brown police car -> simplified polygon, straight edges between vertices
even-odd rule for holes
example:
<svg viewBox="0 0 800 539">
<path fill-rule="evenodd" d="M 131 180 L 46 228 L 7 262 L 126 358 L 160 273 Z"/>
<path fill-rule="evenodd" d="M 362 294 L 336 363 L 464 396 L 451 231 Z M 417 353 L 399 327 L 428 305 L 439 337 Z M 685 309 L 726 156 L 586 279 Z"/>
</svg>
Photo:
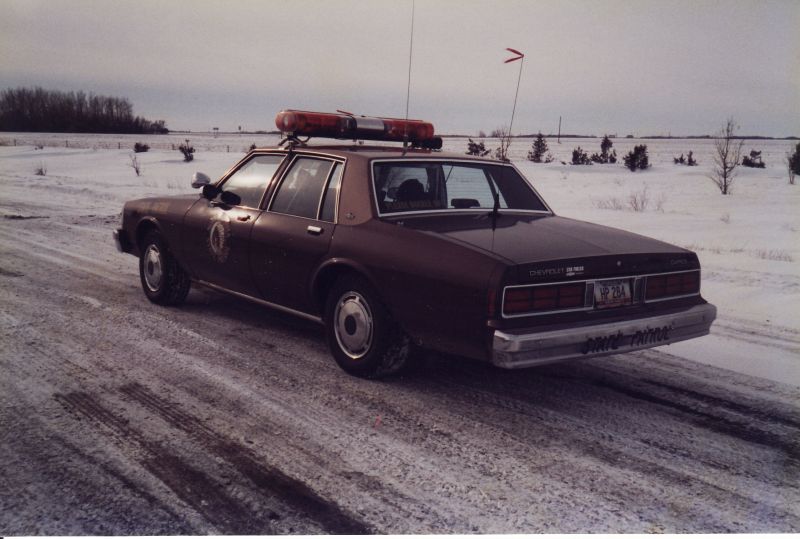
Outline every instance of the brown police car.
<svg viewBox="0 0 800 539">
<path fill-rule="evenodd" d="M 695 253 L 632 233 L 556 216 L 527 180 L 509 163 L 436 151 L 441 144 L 429 123 L 283 110 L 275 121 L 288 138 L 280 147 L 253 150 L 216 182 L 196 173 L 193 186 L 203 188 L 200 195 L 133 200 L 124 205 L 122 227 L 114 233 L 118 248 L 139 257 L 141 282 L 145 295 L 156 304 L 178 304 L 186 298 L 192 282 L 323 323 L 333 356 L 345 371 L 362 376 L 377 376 L 400 371 L 412 363 L 417 347 L 488 361 L 505 368 L 527 367 L 556 361 L 632 351 L 707 335 L 717 310 L 700 296 L 700 266 Z M 350 144 L 310 146 L 299 140 L 300 135 L 403 142 L 402 146 Z"/>
</svg>

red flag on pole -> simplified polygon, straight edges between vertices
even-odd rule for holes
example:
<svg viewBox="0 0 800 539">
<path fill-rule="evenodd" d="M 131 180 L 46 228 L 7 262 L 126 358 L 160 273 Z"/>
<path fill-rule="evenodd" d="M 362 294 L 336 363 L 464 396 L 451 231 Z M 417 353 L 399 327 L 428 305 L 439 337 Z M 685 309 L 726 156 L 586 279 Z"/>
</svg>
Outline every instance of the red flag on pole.
<svg viewBox="0 0 800 539">
<path fill-rule="evenodd" d="M 506 48 L 506 50 L 512 53 L 518 55 L 516 56 L 508 59 L 503 62 L 505 63 L 509 63 L 518 60 L 522 59 L 525 55 L 523 53 L 515 49 L 511 48 Z"/>
</svg>

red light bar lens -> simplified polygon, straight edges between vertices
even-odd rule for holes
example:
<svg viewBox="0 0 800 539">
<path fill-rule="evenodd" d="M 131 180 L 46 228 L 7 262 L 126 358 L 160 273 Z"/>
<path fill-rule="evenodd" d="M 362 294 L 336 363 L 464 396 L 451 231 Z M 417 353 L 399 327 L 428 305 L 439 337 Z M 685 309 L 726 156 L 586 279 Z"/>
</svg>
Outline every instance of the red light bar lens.
<svg viewBox="0 0 800 539">
<path fill-rule="evenodd" d="M 292 134 L 296 136 L 310 136 L 331 137 L 338 138 L 342 131 L 341 120 L 342 116 L 337 114 L 315 113 L 309 113 L 301 111 L 281 111 L 276 117 L 276 127 L 283 132 Z"/>
<path fill-rule="evenodd" d="M 700 287 L 700 272 L 697 271 L 683 273 L 647 276 L 647 281 L 645 297 L 646 301 L 693 294 L 699 293 Z"/>
<path fill-rule="evenodd" d="M 289 110 L 285 110 L 278 113 L 275 120 L 276 126 L 281 132 L 297 136 L 308 136 L 344 139 L 354 139 L 392 141 L 402 141 L 407 140 L 412 143 L 435 149 L 441 147 L 441 139 L 434 136 L 434 126 L 430 123 L 418 120 L 407 120 L 354 116 L 345 114 L 323 113 Z"/>
<path fill-rule="evenodd" d="M 432 124 L 416 120 L 408 120 L 384 119 L 384 124 L 386 127 L 387 140 L 403 141 L 407 133 L 408 140 L 413 141 L 420 141 L 432 139 L 434 135 L 434 128 Z"/>
<path fill-rule="evenodd" d="M 585 283 L 566 284 L 523 287 L 506 289 L 504 298 L 503 313 L 507 315 L 513 315 L 531 312 L 581 308 L 585 303 Z"/>
</svg>

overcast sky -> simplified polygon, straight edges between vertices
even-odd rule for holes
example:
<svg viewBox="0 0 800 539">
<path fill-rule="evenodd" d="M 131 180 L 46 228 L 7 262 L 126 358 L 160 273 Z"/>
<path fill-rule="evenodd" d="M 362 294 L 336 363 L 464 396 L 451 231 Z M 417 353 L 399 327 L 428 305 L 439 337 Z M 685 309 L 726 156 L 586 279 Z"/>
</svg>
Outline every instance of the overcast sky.
<svg viewBox="0 0 800 539">
<path fill-rule="evenodd" d="M 411 89 L 410 117 L 433 121 L 438 132 L 471 134 L 509 124 L 519 63 L 504 64 L 509 46 L 526 53 L 513 133 L 556 132 L 561 114 L 564 133 L 703 134 L 717 130 L 728 116 L 735 116 L 743 134 L 800 135 L 800 0 L 699 0 L 518 1 L 416 1 Z M 327 111 L 342 109 L 359 114 L 402 117 L 405 113 L 412 0 L 328 1 L 0 0 L 0 88 L 36 85 L 58 90 L 81 90 L 130 98 L 136 113 L 152 120 L 164 119 L 170 129 L 210 130 L 214 125 L 224 131 L 274 129 L 274 114 L 284 108 Z"/>
</svg>

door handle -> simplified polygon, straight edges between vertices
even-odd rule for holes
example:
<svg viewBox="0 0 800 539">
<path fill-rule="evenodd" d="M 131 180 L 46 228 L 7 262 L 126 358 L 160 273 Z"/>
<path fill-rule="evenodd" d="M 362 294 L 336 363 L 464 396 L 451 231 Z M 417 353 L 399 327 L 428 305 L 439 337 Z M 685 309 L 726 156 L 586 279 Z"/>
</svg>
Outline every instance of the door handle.
<svg viewBox="0 0 800 539">
<path fill-rule="evenodd" d="M 237 219 L 238 221 L 243 222 L 250 220 L 250 215 L 244 215 L 242 216 L 238 216 Z"/>
<path fill-rule="evenodd" d="M 315 235 L 319 235 L 321 234 L 323 230 L 322 228 L 317 226 L 309 225 L 307 228 L 307 232 L 310 234 Z"/>
</svg>

